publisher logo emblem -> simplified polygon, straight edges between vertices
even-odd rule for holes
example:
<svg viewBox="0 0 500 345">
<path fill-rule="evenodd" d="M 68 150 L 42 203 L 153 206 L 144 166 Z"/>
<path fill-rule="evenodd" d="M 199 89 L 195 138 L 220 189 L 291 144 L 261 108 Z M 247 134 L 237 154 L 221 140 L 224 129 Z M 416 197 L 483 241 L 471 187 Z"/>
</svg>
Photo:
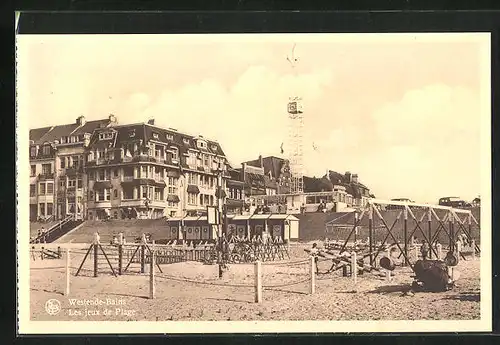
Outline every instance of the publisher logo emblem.
<svg viewBox="0 0 500 345">
<path fill-rule="evenodd" d="M 45 304 L 45 308 L 46 312 L 50 315 L 57 315 L 61 310 L 61 304 L 59 300 L 55 299 L 48 299 Z"/>
</svg>

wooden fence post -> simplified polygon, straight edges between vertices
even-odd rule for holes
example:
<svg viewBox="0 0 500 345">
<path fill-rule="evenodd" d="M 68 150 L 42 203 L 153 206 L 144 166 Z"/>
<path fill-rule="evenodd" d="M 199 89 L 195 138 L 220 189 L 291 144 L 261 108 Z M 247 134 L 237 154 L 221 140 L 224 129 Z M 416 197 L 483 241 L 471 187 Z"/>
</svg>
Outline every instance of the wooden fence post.
<svg viewBox="0 0 500 345">
<path fill-rule="evenodd" d="M 259 259 L 258 261 L 256 261 L 254 266 L 255 274 L 255 302 L 257 303 L 261 303 L 262 301 L 262 280 L 261 263 Z"/>
<path fill-rule="evenodd" d="M 155 241 L 153 240 L 151 245 L 150 264 L 150 299 L 154 299 L 155 297 L 155 290 L 156 292 L 155 285 L 155 272 L 154 268 L 156 255 L 155 257 Z"/>
<path fill-rule="evenodd" d="M 353 251 L 351 255 L 351 274 L 353 279 L 354 291 L 358 290 L 357 289 L 357 275 L 358 271 L 357 264 L 357 257 L 356 252 Z"/>
<path fill-rule="evenodd" d="M 93 249 L 94 253 L 94 277 L 98 277 L 98 250 L 99 240 L 98 235 L 96 232 L 94 235 Z"/>
<path fill-rule="evenodd" d="M 123 262 L 123 233 L 120 233 L 119 235 L 118 254 L 118 274 L 120 275 L 122 274 Z"/>
<path fill-rule="evenodd" d="M 65 295 L 68 296 L 70 292 L 70 250 L 68 247 L 66 250 L 66 280 Z"/>
<path fill-rule="evenodd" d="M 310 258 L 310 294 L 314 294 L 315 292 L 315 275 L 316 267 L 315 258 L 316 257 L 312 256 Z"/>
<path fill-rule="evenodd" d="M 145 271 L 145 234 L 143 234 L 141 240 L 141 244 L 140 261 L 140 269 L 141 273 L 144 273 Z"/>
<path fill-rule="evenodd" d="M 391 271 L 387 270 L 385 270 L 385 277 L 387 282 L 390 282 L 391 280 Z"/>
</svg>

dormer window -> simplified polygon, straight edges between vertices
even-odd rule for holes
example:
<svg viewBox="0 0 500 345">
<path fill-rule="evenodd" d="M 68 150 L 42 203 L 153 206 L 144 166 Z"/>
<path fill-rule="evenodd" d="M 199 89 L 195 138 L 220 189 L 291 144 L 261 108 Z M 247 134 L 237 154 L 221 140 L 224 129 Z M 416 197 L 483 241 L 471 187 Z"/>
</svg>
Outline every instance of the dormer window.
<svg viewBox="0 0 500 345">
<path fill-rule="evenodd" d="M 30 148 L 30 154 L 33 158 L 34 157 L 37 155 L 37 150 L 36 146 L 34 146 Z"/>
<path fill-rule="evenodd" d="M 171 134 L 166 134 L 167 141 L 168 140 L 173 140 L 173 135 Z"/>
<path fill-rule="evenodd" d="M 174 147 L 172 147 L 170 151 L 172 154 L 172 160 L 174 161 L 178 161 L 179 157 L 179 153 L 178 148 Z"/>
<path fill-rule="evenodd" d="M 213 151 L 217 151 L 217 146 L 216 145 L 212 145 L 211 148 Z"/>
<path fill-rule="evenodd" d="M 51 149 L 50 145 L 44 145 L 43 148 L 43 155 L 50 155 L 51 151 Z"/>
<path fill-rule="evenodd" d="M 130 132 L 129 130 L 129 137 L 131 138 L 135 137 L 135 130 L 131 130 Z"/>
<path fill-rule="evenodd" d="M 159 134 L 157 133 L 153 133 L 153 138 L 158 140 L 159 138 Z"/>
<path fill-rule="evenodd" d="M 60 140 L 61 144 L 65 144 L 66 142 L 66 138 L 64 135 L 63 138 L 62 136 Z"/>
<path fill-rule="evenodd" d="M 184 145 L 185 144 L 189 144 L 189 139 L 187 138 L 183 138 Z"/>
<path fill-rule="evenodd" d="M 113 135 L 111 132 L 101 132 L 103 133 L 99 133 L 99 139 L 102 140 L 107 140 L 112 139 Z"/>
<path fill-rule="evenodd" d="M 199 148 L 206 149 L 207 147 L 207 146 L 206 142 L 199 140 L 198 142 L 197 140 L 197 145 Z"/>
</svg>

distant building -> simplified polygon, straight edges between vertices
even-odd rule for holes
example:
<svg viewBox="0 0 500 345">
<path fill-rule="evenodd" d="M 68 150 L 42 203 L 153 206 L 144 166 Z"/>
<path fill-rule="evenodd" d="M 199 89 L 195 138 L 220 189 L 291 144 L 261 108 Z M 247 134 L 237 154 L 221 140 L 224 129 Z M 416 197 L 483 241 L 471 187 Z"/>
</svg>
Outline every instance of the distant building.
<svg viewBox="0 0 500 345">
<path fill-rule="evenodd" d="M 45 221 L 64 218 L 68 215 L 72 215 L 79 219 L 84 219 L 86 214 L 86 181 L 84 153 L 89 144 L 92 134 L 96 129 L 109 127 L 116 123 L 116 118 L 111 115 L 106 119 L 91 121 L 86 121 L 85 117 L 81 116 L 76 119 L 75 123 L 31 129 L 29 133 L 30 147 L 30 221 Z"/>
<path fill-rule="evenodd" d="M 272 208 L 272 205 L 284 207 L 290 213 L 326 211 L 337 211 L 356 208 L 364 206 L 371 196 L 369 188 L 359 182 L 358 175 L 348 172 L 341 174 L 330 170 L 321 178 L 303 176 L 304 193 L 290 193 L 290 183 L 291 183 L 289 162 L 284 159 L 272 156 L 268 157 L 259 156 L 257 160 L 244 162 L 241 171 L 245 172 L 245 177 L 247 202 L 252 208 L 266 205 Z"/>
<path fill-rule="evenodd" d="M 222 199 L 227 198 L 226 180 L 230 179 L 226 157 L 219 144 L 200 136 L 193 136 L 170 129 L 166 129 L 155 126 L 152 120 L 146 124 L 131 124 L 100 129 L 95 131 L 91 139 L 87 156 L 88 186 L 89 190 L 88 219 L 119 218 L 160 218 L 165 216 L 174 217 L 206 213 L 206 206 L 216 206 L 219 194 Z M 237 193 L 230 195 L 232 199 L 242 199 L 242 195 Z M 238 189 L 232 181 L 230 190 Z"/>
</svg>

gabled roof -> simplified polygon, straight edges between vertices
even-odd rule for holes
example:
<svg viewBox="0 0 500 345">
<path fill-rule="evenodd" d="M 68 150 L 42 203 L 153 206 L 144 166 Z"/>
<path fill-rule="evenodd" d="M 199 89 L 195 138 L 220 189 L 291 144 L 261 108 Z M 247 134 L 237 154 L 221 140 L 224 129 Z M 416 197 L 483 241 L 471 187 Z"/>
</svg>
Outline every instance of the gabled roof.
<svg viewBox="0 0 500 345">
<path fill-rule="evenodd" d="M 54 126 L 40 128 L 30 129 L 29 139 L 34 141 L 34 144 L 42 144 L 45 142 L 52 142 L 55 140 L 59 140 L 63 137 L 74 135 L 81 135 L 85 133 L 93 133 L 94 130 L 99 128 L 102 124 L 107 125 L 110 123 L 109 119 L 103 119 L 99 120 L 87 121 L 83 126 L 79 126 L 76 122 L 71 124 L 58 125 Z"/>
<path fill-rule="evenodd" d="M 115 142 L 113 146 L 116 148 L 120 148 L 124 143 L 135 142 L 142 140 L 143 147 L 151 140 L 163 143 L 170 147 L 175 147 L 179 149 L 179 154 L 182 155 L 188 152 L 189 149 L 201 150 L 196 145 L 195 138 L 199 138 L 173 130 L 162 128 L 151 124 L 138 123 L 110 127 L 117 131 L 117 134 Z M 200 138 L 201 139 L 206 141 L 208 147 L 204 151 L 224 156 L 224 153 L 219 143 L 204 138 Z M 95 136 L 102 131 L 97 129 L 94 136 Z M 129 136 L 132 131 L 134 136 Z"/>
<path fill-rule="evenodd" d="M 349 181 L 345 175 L 334 171 L 329 170 L 328 173 L 330 180 L 333 185 L 342 185 L 346 187 L 346 192 L 351 195 L 355 198 L 360 198 L 362 194 L 361 189 L 365 189 L 369 190 L 370 189 L 361 183 Z"/>
<path fill-rule="evenodd" d="M 94 131 L 102 126 L 108 126 L 110 122 L 109 119 L 101 119 L 103 120 L 98 120 L 88 121 L 82 126 L 78 128 L 72 133 L 70 134 L 75 135 L 80 135 L 86 133 L 93 133 Z"/>
<path fill-rule="evenodd" d="M 35 143 L 39 143 L 40 139 L 47 133 L 52 129 L 52 126 L 48 127 L 47 127 L 32 129 L 29 132 L 29 140 L 31 140 L 35 142 Z"/>
<path fill-rule="evenodd" d="M 304 192 L 313 192 L 332 191 L 333 189 L 333 185 L 330 180 L 325 177 L 321 178 L 309 177 L 305 176 L 303 177 L 304 187 Z"/>
<path fill-rule="evenodd" d="M 69 136 L 78 126 L 76 123 L 75 124 L 71 124 L 54 126 L 54 127 L 43 136 L 39 139 L 38 143 L 48 142 L 52 142 L 55 140 L 59 140 L 63 137 L 65 136 Z"/>
<path fill-rule="evenodd" d="M 280 176 L 282 167 L 285 163 L 285 159 L 274 156 L 269 156 L 267 157 L 263 157 L 262 160 L 262 166 L 264 169 L 264 173 L 268 176 L 270 171 L 272 173 L 271 174 L 273 178 L 277 178 Z M 260 167 L 260 159 L 244 162 L 248 165 L 250 165 L 256 167 Z"/>
</svg>

